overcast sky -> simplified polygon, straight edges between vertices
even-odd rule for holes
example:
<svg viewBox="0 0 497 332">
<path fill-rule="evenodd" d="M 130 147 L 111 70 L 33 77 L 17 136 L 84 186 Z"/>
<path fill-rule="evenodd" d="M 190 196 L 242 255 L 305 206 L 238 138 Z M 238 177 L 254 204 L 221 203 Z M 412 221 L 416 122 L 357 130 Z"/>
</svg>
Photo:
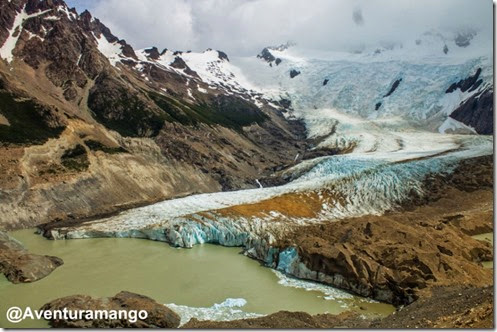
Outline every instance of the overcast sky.
<svg viewBox="0 0 497 332">
<path fill-rule="evenodd" d="M 152 46 L 177 50 L 192 50 L 196 51 L 212 48 L 222 50 L 232 55 L 256 55 L 263 47 L 292 41 L 303 47 L 324 50 L 344 50 L 362 43 L 373 44 L 380 42 L 404 42 L 416 39 L 422 33 L 431 29 L 439 29 L 447 32 L 455 29 L 472 27 L 487 35 L 492 43 L 492 0 L 486 0 L 124 0 L 68 0 L 69 7 L 75 6 L 79 12 L 87 8 L 119 37 L 125 39 L 136 49 Z"/>
</svg>

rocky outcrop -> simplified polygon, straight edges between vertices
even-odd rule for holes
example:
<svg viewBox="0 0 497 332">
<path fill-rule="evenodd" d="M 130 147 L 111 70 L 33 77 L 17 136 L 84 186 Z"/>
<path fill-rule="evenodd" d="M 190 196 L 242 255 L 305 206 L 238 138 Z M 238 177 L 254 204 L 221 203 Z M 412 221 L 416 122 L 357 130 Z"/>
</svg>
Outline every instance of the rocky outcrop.
<svg viewBox="0 0 497 332">
<path fill-rule="evenodd" d="M 291 69 L 289 74 L 291 79 L 292 78 L 293 78 L 299 75 L 300 73 L 301 72 L 295 69 Z"/>
<path fill-rule="evenodd" d="M 396 89 L 397 89 L 400 84 L 402 80 L 402 78 L 398 78 L 400 79 L 395 80 L 387 94 L 386 94 L 382 97 L 388 97 L 393 93 L 394 93 Z"/>
<path fill-rule="evenodd" d="M 494 326 L 493 306 L 494 304 L 494 292 L 493 287 L 476 287 L 468 285 L 463 286 L 449 287 L 440 287 L 434 288 L 431 295 L 420 299 L 412 304 L 383 319 L 371 322 L 368 327 L 376 329 L 437 328 L 461 328 L 465 329 L 476 328 L 481 328 L 488 329 Z"/>
<path fill-rule="evenodd" d="M 145 52 L 149 58 L 156 60 L 159 59 L 161 54 L 159 52 L 157 48 L 158 47 L 151 47 L 153 48 L 145 49 Z"/>
<path fill-rule="evenodd" d="M 479 68 L 478 68 L 475 73 L 475 74 L 470 76 L 465 79 L 463 79 L 458 82 L 452 84 L 446 91 L 446 93 L 451 93 L 458 89 L 459 89 L 463 92 L 469 91 L 470 92 L 475 90 L 481 85 L 482 81 L 479 77 L 483 69 Z"/>
<path fill-rule="evenodd" d="M 489 88 L 472 96 L 459 105 L 459 107 L 450 114 L 450 117 L 467 125 L 475 129 L 477 133 L 485 135 L 492 135 L 494 127 L 494 117 L 493 100 L 494 96 L 493 89 Z M 477 83 L 473 84 L 477 86 Z"/>
<path fill-rule="evenodd" d="M 471 44 L 471 40 L 475 37 L 477 33 L 474 31 L 465 31 L 463 32 L 459 32 L 454 40 L 455 44 L 460 47 L 467 47 Z"/>
<path fill-rule="evenodd" d="M 257 56 L 257 58 L 264 60 L 269 63 L 269 64 L 272 68 L 273 62 L 277 67 L 282 61 L 282 59 L 280 58 L 275 57 L 271 52 L 272 50 L 279 51 L 283 51 L 294 45 L 293 43 L 287 42 L 287 43 L 279 45 L 280 46 L 272 46 L 264 48 Z"/>
<path fill-rule="evenodd" d="M 148 297 L 130 292 L 123 291 L 112 297 L 106 298 L 96 298 L 84 295 L 77 295 L 69 296 L 52 301 L 44 305 L 41 309 L 47 311 L 62 310 L 66 309 L 70 311 L 89 310 L 93 310 L 118 311 L 123 310 L 128 311 L 132 310 L 137 312 L 141 310 L 145 310 L 148 316 L 144 319 L 138 318 L 136 322 L 132 322 L 126 319 L 95 319 L 91 320 L 81 319 L 70 320 L 56 319 L 49 321 L 50 326 L 57 328 L 177 328 L 180 323 L 180 317 L 174 312 L 165 306 Z"/>
<path fill-rule="evenodd" d="M 218 52 L 218 58 L 221 60 L 229 61 L 228 55 L 224 52 L 220 51 L 216 51 Z"/>
<path fill-rule="evenodd" d="M 0 273 L 3 273 L 7 279 L 13 283 L 27 283 L 36 281 L 45 277 L 58 267 L 62 265 L 63 263 L 62 259 L 52 256 L 39 255 L 30 253 L 19 242 L 0 231 Z"/>
<path fill-rule="evenodd" d="M 277 59 L 273 56 L 268 48 L 264 48 L 261 52 L 261 53 L 257 55 L 257 57 L 264 60 L 269 63 L 271 63 Z"/>
<path fill-rule="evenodd" d="M 402 216 L 357 218 L 300 230 L 294 241 L 296 248 L 293 252 L 287 249 L 279 254 L 279 267 L 298 277 L 318 280 L 361 295 L 396 304 L 408 304 L 417 299 L 420 291 L 427 288 L 430 284 L 465 283 L 471 280 L 473 284 L 485 285 L 490 283 L 491 273 L 478 266 L 478 262 L 492 260 L 492 247 L 482 243 L 449 228 L 442 223 L 430 222 L 423 219 L 417 223 L 412 221 L 403 222 L 403 219 L 412 220 L 409 215 Z M 287 262 L 280 261 L 289 257 L 300 257 L 295 260 L 291 259 Z"/>
<path fill-rule="evenodd" d="M 480 76 L 482 72 L 482 68 L 477 68 L 476 72 L 468 77 L 452 84 L 449 87 L 446 91 L 446 93 L 452 93 L 459 89 L 462 92 L 472 93 L 469 98 L 465 99 L 450 115 L 450 117 L 466 125 L 471 127 L 479 134 L 489 135 L 493 134 L 493 96 L 494 98 L 493 87 L 483 85 L 483 80 Z"/>
</svg>

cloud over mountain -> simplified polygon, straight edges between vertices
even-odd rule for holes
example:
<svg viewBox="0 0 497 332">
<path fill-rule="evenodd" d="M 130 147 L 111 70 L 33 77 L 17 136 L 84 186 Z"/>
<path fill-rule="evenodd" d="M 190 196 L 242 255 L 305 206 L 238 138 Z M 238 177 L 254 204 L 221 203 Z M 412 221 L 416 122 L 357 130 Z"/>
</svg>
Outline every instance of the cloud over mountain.
<svg viewBox="0 0 497 332">
<path fill-rule="evenodd" d="M 360 44 L 383 42 L 400 42 L 413 41 L 421 34 L 430 29 L 435 29 L 450 32 L 463 28 L 471 27 L 487 35 L 491 44 L 492 20 L 492 2 L 488 0 L 441 0 L 437 1 L 425 0 L 416 1 L 368 0 L 316 0 L 311 3 L 303 0 L 216 0 L 204 1 L 182 0 L 93 0 L 89 1 L 73 0 L 68 3 L 77 6 L 79 10 L 88 6 L 94 14 L 105 22 L 118 35 L 123 37 L 137 47 L 144 47 L 153 45 L 175 49 L 185 49 L 201 50 L 210 47 L 224 50 L 231 54 L 256 54 L 262 47 L 291 40 L 304 47 L 327 50 L 347 50 Z"/>
</svg>

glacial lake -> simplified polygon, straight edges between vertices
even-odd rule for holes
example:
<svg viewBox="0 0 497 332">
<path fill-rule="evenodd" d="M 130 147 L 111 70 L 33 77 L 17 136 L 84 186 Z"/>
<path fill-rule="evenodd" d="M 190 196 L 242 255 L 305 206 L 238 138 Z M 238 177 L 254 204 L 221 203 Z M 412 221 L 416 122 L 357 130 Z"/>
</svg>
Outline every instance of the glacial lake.
<svg viewBox="0 0 497 332">
<path fill-rule="evenodd" d="M 354 310 L 365 315 L 387 315 L 395 311 L 393 306 L 354 296 L 331 287 L 286 277 L 241 254 L 241 248 L 230 248 L 214 245 L 198 245 L 191 249 L 176 249 L 165 243 L 139 239 L 120 239 L 112 238 L 50 241 L 37 234 L 32 230 L 22 230 L 9 233 L 33 253 L 57 256 L 64 260 L 64 264 L 45 278 L 33 283 L 21 284 L 11 284 L 2 274 L 0 278 L 0 327 L 48 327 L 47 322 L 29 320 L 16 324 L 6 321 L 6 310 L 12 306 L 35 309 L 52 300 L 69 295 L 82 294 L 100 297 L 112 296 L 123 290 L 146 295 L 163 304 L 176 304 L 170 307 L 181 315 L 183 323 L 191 317 L 202 319 L 214 319 L 243 318 L 285 310 L 294 311 L 303 311 L 313 314 L 329 312 L 335 314 L 348 310 Z"/>
</svg>

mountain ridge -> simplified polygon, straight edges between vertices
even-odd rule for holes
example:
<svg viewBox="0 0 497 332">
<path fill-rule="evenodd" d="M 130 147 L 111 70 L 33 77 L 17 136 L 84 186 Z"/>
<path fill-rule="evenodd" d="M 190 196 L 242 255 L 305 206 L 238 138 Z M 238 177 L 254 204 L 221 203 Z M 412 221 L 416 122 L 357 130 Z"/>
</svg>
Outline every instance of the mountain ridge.
<svg viewBox="0 0 497 332">
<path fill-rule="evenodd" d="M 170 51 L 161 52 L 163 57 L 173 57 L 174 62 L 166 65 L 153 61 L 157 53 L 137 51 L 125 41 L 113 35 L 107 27 L 87 11 L 79 14 L 60 0 L 14 0 L 1 2 L 0 33 L 0 86 L 1 98 L 12 108 L 0 107 L 1 120 L 0 125 L 1 149 L 5 160 L 2 164 L 3 175 L 0 179 L 0 210 L 4 216 L 2 223 L 8 227 L 24 227 L 56 219 L 82 218 L 109 213 L 129 207 L 193 193 L 258 187 L 257 178 L 271 175 L 274 168 L 293 164 L 295 155 L 304 153 L 309 143 L 305 141 L 305 129 L 301 123 L 285 119 L 280 111 L 259 95 L 257 101 L 250 91 L 240 87 L 223 86 L 223 78 L 206 82 Z M 228 62 L 225 52 L 205 51 L 217 57 L 213 61 Z M 14 107 L 22 112 L 9 112 Z"/>
</svg>

